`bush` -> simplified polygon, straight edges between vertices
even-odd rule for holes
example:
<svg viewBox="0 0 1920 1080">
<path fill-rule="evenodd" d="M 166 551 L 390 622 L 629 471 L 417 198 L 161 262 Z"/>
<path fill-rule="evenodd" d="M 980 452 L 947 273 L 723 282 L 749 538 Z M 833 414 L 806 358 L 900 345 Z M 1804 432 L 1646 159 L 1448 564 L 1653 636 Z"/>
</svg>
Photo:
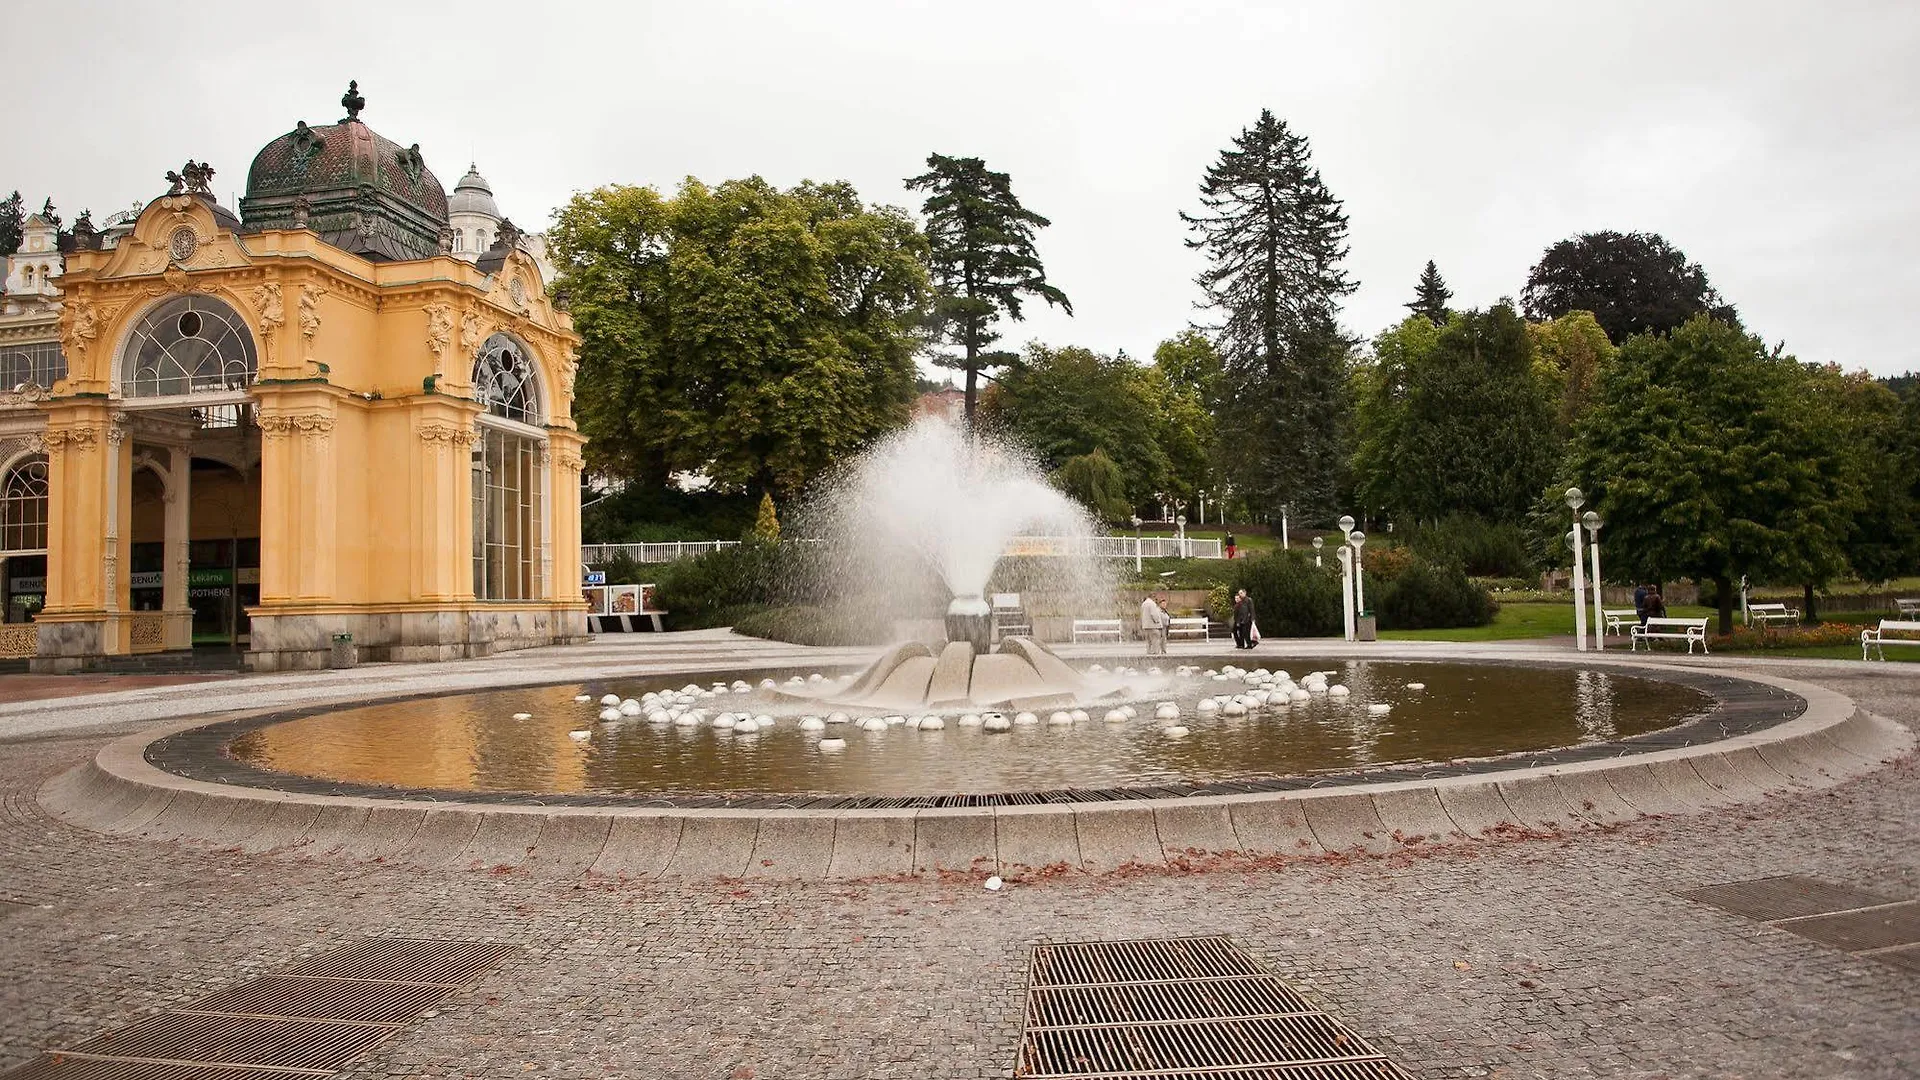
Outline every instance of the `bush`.
<svg viewBox="0 0 1920 1080">
<path fill-rule="evenodd" d="M 1471 582 L 1457 563 L 1422 560 L 1413 561 L 1402 574 L 1379 592 L 1376 604 L 1381 629 L 1401 630 L 1482 626 L 1491 623 L 1498 606 L 1485 588 Z"/>
<path fill-rule="evenodd" d="M 1263 637 L 1316 637 L 1340 634 L 1343 626 L 1338 570 L 1334 567 L 1315 568 L 1309 554 L 1282 550 L 1233 561 L 1236 588 L 1245 588 L 1255 604 L 1256 620 Z"/>
<path fill-rule="evenodd" d="M 1210 589 L 1207 602 L 1207 613 L 1212 620 L 1224 623 L 1232 623 L 1233 591 L 1226 585 L 1217 585 Z"/>
<path fill-rule="evenodd" d="M 1428 561 L 1457 563 L 1468 574 L 1485 577 L 1527 577 L 1537 571 L 1528 549 L 1528 533 L 1520 523 L 1491 521 L 1469 514 L 1451 514 L 1435 522 L 1416 526 L 1408 530 L 1405 543 L 1417 554 Z"/>
</svg>

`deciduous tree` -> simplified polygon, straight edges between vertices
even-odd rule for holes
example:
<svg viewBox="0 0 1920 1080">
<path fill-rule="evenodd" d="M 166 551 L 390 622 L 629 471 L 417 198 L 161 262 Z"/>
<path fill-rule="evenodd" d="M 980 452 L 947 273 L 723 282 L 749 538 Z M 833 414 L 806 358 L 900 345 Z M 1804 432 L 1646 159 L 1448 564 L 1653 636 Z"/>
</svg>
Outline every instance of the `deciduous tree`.
<svg viewBox="0 0 1920 1080">
<path fill-rule="evenodd" d="M 1526 317 L 1538 321 L 1554 319 L 1574 311 L 1591 311 L 1614 345 L 1623 344 L 1632 334 L 1669 332 L 1700 313 L 1737 325 L 1737 312 L 1713 289 L 1704 270 L 1658 234 L 1604 230 L 1565 239 L 1551 246 L 1530 272 L 1522 296 Z"/>
<path fill-rule="evenodd" d="M 960 354 L 936 354 L 935 363 L 964 371 L 965 417 L 969 426 L 974 421 L 980 374 L 1003 367 L 1017 358 L 1015 354 L 988 348 L 1001 337 L 994 326 L 1002 318 L 1020 322 L 1025 298 L 1032 297 L 1073 312 L 1066 294 L 1048 282 L 1034 242 L 1037 230 L 1051 224 L 1047 218 L 1025 208 L 1012 192 L 1009 174 L 989 170 L 981 159 L 929 155 L 927 172 L 906 181 L 908 189 L 929 192 L 923 207 L 934 293 L 933 322 L 940 339 L 960 349 Z"/>
<path fill-rule="evenodd" d="M 987 397 L 982 419 L 1031 448 L 1048 469 L 1062 469 L 1069 459 L 1101 451 L 1116 464 L 1122 478 L 1121 493 L 1130 505 L 1139 505 L 1166 488 L 1170 464 L 1159 440 L 1164 424 L 1148 372 L 1124 356 L 1108 357 L 1074 346 L 1054 348 L 1034 343 Z"/>
</svg>

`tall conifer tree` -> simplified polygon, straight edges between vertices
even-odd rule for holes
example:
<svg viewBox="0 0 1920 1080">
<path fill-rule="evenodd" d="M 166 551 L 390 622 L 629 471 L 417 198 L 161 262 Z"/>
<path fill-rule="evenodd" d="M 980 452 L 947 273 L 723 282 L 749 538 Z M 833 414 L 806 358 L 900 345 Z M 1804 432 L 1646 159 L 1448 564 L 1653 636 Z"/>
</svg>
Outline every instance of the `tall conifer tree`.
<svg viewBox="0 0 1920 1080">
<path fill-rule="evenodd" d="M 16 190 L 6 200 L 0 200 L 0 256 L 9 256 L 16 253 L 22 239 L 22 230 L 25 216 L 20 192 Z"/>
<path fill-rule="evenodd" d="M 965 418 L 970 429 L 974 421 L 979 374 L 1015 361 L 1018 354 L 987 349 L 1001 336 L 992 326 L 1002 317 L 1021 321 L 1023 297 L 1037 297 L 1072 314 L 1072 305 L 1063 291 L 1048 283 L 1034 244 L 1036 230 L 1051 224 L 1048 219 L 1025 208 L 1012 193 L 1009 174 L 988 170 L 982 159 L 931 154 L 927 160 L 928 172 L 905 181 L 909 189 L 928 191 L 924 207 L 931 276 L 935 289 L 934 316 L 940 338 L 962 349 L 961 355 L 936 357 L 935 363 L 965 371 Z"/>
<path fill-rule="evenodd" d="M 1415 314 L 1424 316 L 1436 326 L 1444 326 L 1447 322 L 1449 314 L 1447 302 L 1453 294 L 1447 287 L 1434 261 L 1428 260 L 1417 285 L 1415 299 L 1403 306 Z"/>
<path fill-rule="evenodd" d="M 1242 131 L 1207 171 L 1201 185 L 1201 213 L 1181 215 L 1192 233 L 1187 246 L 1203 251 L 1212 264 L 1195 279 L 1222 320 L 1217 338 L 1224 365 L 1219 436 L 1227 447 L 1228 478 L 1254 509 L 1278 516 L 1282 503 L 1295 507 L 1295 520 L 1330 519 L 1344 466 L 1347 362 L 1352 343 L 1337 326 L 1338 300 L 1356 287 L 1338 264 L 1347 254 L 1347 218 L 1313 166 L 1307 141 L 1264 109 L 1253 126 Z"/>
</svg>

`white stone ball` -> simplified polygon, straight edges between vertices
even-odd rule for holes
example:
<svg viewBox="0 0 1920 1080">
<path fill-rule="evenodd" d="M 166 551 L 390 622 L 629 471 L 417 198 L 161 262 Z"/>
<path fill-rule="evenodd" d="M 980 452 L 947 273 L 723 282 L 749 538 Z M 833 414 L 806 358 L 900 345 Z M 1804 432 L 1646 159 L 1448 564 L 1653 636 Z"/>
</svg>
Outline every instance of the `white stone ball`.
<svg viewBox="0 0 1920 1080">
<path fill-rule="evenodd" d="M 1161 668 L 1157 666 L 1152 666 L 1147 669 L 1149 675 L 1158 677 L 1163 675 L 1163 672 Z"/>
<path fill-rule="evenodd" d="M 1129 704 L 1120 706 L 1120 710 L 1129 720 L 1137 718 L 1138 712 L 1135 706 Z"/>
<path fill-rule="evenodd" d="M 904 725 L 906 718 L 904 715 L 895 714 L 886 716 L 883 722 L 889 726 L 897 726 Z"/>
<path fill-rule="evenodd" d="M 823 752 L 830 752 L 843 750 L 847 744 L 843 738 L 822 738 L 817 745 L 819 750 Z"/>
<path fill-rule="evenodd" d="M 731 685 L 731 690 L 736 693 L 749 693 L 752 689 L 752 685 L 744 680 L 736 680 Z"/>
<path fill-rule="evenodd" d="M 641 715 L 643 711 L 641 703 L 633 699 L 625 699 L 620 703 L 618 711 L 625 716 L 634 716 Z"/>
<path fill-rule="evenodd" d="M 729 693 L 729 687 L 727 683 L 723 682 L 714 682 L 709 688 L 714 694 L 719 695 Z"/>
<path fill-rule="evenodd" d="M 682 695 L 697 695 L 703 689 L 698 684 L 688 683 L 679 690 Z"/>
<path fill-rule="evenodd" d="M 587 730 L 574 730 L 569 732 L 569 737 L 575 741 L 585 741 L 591 736 L 591 732 Z"/>
<path fill-rule="evenodd" d="M 1422 682 L 1408 682 L 1405 688 L 1409 690 L 1418 691 L 1424 690 L 1427 686 Z"/>
<path fill-rule="evenodd" d="M 903 726 L 911 730 L 918 730 L 921 726 L 923 718 L 919 716 L 908 717 Z"/>
<path fill-rule="evenodd" d="M 1289 693 L 1289 699 L 1291 703 L 1297 704 L 1309 701 L 1312 696 L 1306 689 L 1296 688 Z"/>
<path fill-rule="evenodd" d="M 647 722 L 654 724 L 666 724 L 671 722 L 673 718 L 669 713 L 663 710 L 655 710 L 647 715 Z"/>
<path fill-rule="evenodd" d="M 608 694 L 601 697 L 601 704 L 604 706 L 616 707 L 621 703 L 621 699 L 618 695 Z"/>
<path fill-rule="evenodd" d="M 674 724 L 679 727 L 689 728 L 701 726 L 701 720 L 696 714 L 683 712 L 673 718 Z"/>
<path fill-rule="evenodd" d="M 1346 697 L 1350 695 L 1350 689 L 1342 684 L 1336 684 L 1329 687 L 1327 691 L 1330 696 L 1335 697 Z"/>
<path fill-rule="evenodd" d="M 1016 714 L 1013 720 L 1013 724 L 1021 726 L 1029 726 L 1037 724 L 1039 720 L 1038 716 L 1032 712 L 1023 711 Z"/>
<path fill-rule="evenodd" d="M 1321 695 L 1329 693 L 1329 687 L 1324 682 L 1308 683 L 1306 688 L 1309 693 L 1313 695 Z"/>
<path fill-rule="evenodd" d="M 824 681 L 824 677 L 821 673 L 815 672 L 810 674 L 806 677 L 806 681 L 811 684 L 816 684 Z"/>
<path fill-rule="evenodd" d="M 812 732 L 823 731 L 827 725 L 820 717 L 808 715 L 802 718 L 799 722 L 798 726 L 801 731 Z"/>
<path fill-rule="evenodd" d="M 1223 715 L 1228 716 L 1245 716 L 1248 712 L 1247 706 L 1237 701 L 1230 701 L 1224 706 L 1220 710 Z"/>
<path fill-rule="evenodd" d="M 1385 703 L 1377 703 L 1368 705 L 1368 710 L 1371 715 L 1382 716 L 1389 714 L 1392 709 L 1392 705 Z"/>
<path fill-rule="evenodd" d="M 1163 736 L 1169 739 L 1182 739 L 1186 738 L 1191 734 L 1187 727 L 1177 725 L 1166 727 L 1162 731 Z"/>
<path fill-rule="evenodd" d="M 1127 722 L 1129 718 L 1125 712 L 1119 709 L 1113 709 L 1106 712 L 1104 716 L 1104 722 L 1111 724 L 1122 723 Z"/>
<path fill-rule="evenodd" d="M 612 722 L 620 720 L 623 714 L 616 708 L 603 708 L 599 714 L 599 719 L 603 722 Z"/>
<path fill-rule="evenodd" d="M 773 716 L 766 714 L 758 714 L 753 717 L 756 727 L 761 730 L 765 730 L 776 726 L 776 721 Z"/>
<path fill-rule="evenodd" d="M 796 674 L 787 679 L 788 685 L 804 685 L 806 680 L 803 676 Z"/>
<path fill-rule="evenodd" d="M 984 723 L 983 718 L 978 714 L 968 713 L 959 717 L 957 722 L 959 727 L 979 727 Z"/>
<path fill-rule="evenodd" d="M 1154 718 L 1159 721 L 1171 721 L 1179 718 L 1180 712 L 1178 706 L 1172 703 L 1163 703 L 1156 708 Z"/>
<path fill-rule="evenodd" d="M 1071 725 L 1074 721 L 1072 714 L 1065 711 L 1055 711 L 1049 715 L 1048 720 L 1049 725 L 1056 726 L 1066 726 Z"/>
<path fill-rule="evenodd" d="M 1096 663 L 1089 666 L 1086 670 L 1090 673 L 1102 673 L 1107 670 L 1103 665 Z"/>
<path fill-rule="evenodd" d="M 833 712 L 826 717 L 826 723 L 831 724 L 844 724 L 849 723 L 851 719 L 848 713 L 842 712 Z"/>
<path fill-rule="evenodd" d="M 1207 669 L 1202 672 L 1202 676 L 1209 679 L 1218 677 L 1220 673 L 1216 670 L 1212 669 Z"/>
<path fill-rule="evenodd" d="M 730 730 L 738 726 L 739 720 L 733 713 L 722 713 L 711 720 L 711 726 L 718 730 Z"/>
<path fill-rule="evenodd" d="M 997 713 L 989 713 L 982 719 L 983 729 L 988 732 L 1004 732 L 1009 730 L 1012 725 L 1005 715 Z"/>
<path fill-rule="evenodd" d="M 577 703 L 586 703 L 592 700 L 590 695 L 584 694 L 580 694 L 575 696 L 573 700 Z"/>
<path fill-rule="evenodd" d="M 1070 712 L 1073 723 L 1085 723 L 1090 719 L 1090 715 L 1088 711 L 1083 709 L 1075 709 Z"/>
<path fill-rule="evenodd" d="M 889 728 L 885 719 L 880 717 L 869 717 L 860 721 L 858 725 L 861 730 L 875 733 L 884 732 Z"/>
<path fill-rule="evenodd" d="M 762 689 L 772 689 L 776 687 L 776 682 L 771 678 L 763 678 L 758 685 Z"/>
<path fill-rule="evenodd" d="M 920 728 L 921 731 L 939 731 L 944 729 L 946 725 L 944 718 L 937 716 L 926 716 L 922 721 Z"/>
<path fill-rule="evenodd" d="M 1206 698 L 1199 701 L 1196 705 L 1196 711 L 1203 716 L 1218 712 L 1220 707 L 1218 703 L 1211 698 Z"/>
</svg>

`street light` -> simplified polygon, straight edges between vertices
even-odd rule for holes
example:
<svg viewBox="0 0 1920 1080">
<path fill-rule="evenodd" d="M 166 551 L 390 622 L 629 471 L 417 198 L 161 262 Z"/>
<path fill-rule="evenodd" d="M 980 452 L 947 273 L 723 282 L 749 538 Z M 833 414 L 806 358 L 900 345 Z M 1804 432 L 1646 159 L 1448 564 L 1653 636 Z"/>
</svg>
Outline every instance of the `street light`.
<svg viewBox="0 0 1920 1080">
<path fill-rule="evenodd" d="M 1176 516 L 1176 521 L 1180 556 L 1183 560 L 1188 557 L 1188 553 L 1184 527 L 1187 519 L 1183 513 Z"/>
<path fill-rule="evenodd" d="M 1353 551 L 1355 607 L 1357 616 L 1365 613 L 1364 601 L 1362 548 L 1367 539 L 1363 531 L 1353 531 L 1348 539 Z"/>
<path fill-rule="evenodd" d="M 1283 550 L 1290 550 L 1288 516 L 1290 508 L 1290 504 L 1283 504 L 1281 508 L 1282 510 L 1282 538 Z"/>
<path fill-rule="evenodd" d="M 1315 562 L 1316 568 L 1322 567 L 1321 551 L 1324 545 L 1324 538 L 1316 535 L 1311 539 L 1311 544 L 1315 552 Z"/>
<path fill-rule="evenodd" d="M 1587 651 L 1586 600 L 1579 510 L 1585 503 L 1585 495 L 1576 487 L 1569 487 L 1565 493 L 1565 503 L 1575 514 L 1571 537 L 1573 556 L 1573 587 L 1576 621 L 1576 646 L 1579 651 Z"/>
<path fill-rule="evenodd" d="M 1356 524 L 1355 520 L 1352 516 L 1348 515 L 1340 518 L 1337 524 L 1343 535 L 1343 540 L 1353 532 Z"/>
<path fill-rule="evenodd" d="M 1142 519 L 1136 514 L 1131 518 L 1131 522 L 1136 532 L 1135 543 L 1136 574 L 1140 574 L 1142 570 L 1142 546 L 1141 533 Z"/>
<path fill-rule="evenodd" d="M 1342 580 L 1341 584 L 1344 631 L 1345 640 L 1351 642 L 1356 640 L 1356 620 L 1353 602 L 1353 560 L 1354 550 L 1350 545 L 1342 544 L 1335 553 L 1342 569 Z"/>
<path fill-rule="evenodd" d="M 1592 568 L 1592 596 L 1596 650 L 1604 651 L 1605 629 L 1598 534 L 1604 523 L 1600 515 L 1591 509 L 1583 514 L 1581 519 L 1587 529 L 1590 545 Z"/>
</svg>

